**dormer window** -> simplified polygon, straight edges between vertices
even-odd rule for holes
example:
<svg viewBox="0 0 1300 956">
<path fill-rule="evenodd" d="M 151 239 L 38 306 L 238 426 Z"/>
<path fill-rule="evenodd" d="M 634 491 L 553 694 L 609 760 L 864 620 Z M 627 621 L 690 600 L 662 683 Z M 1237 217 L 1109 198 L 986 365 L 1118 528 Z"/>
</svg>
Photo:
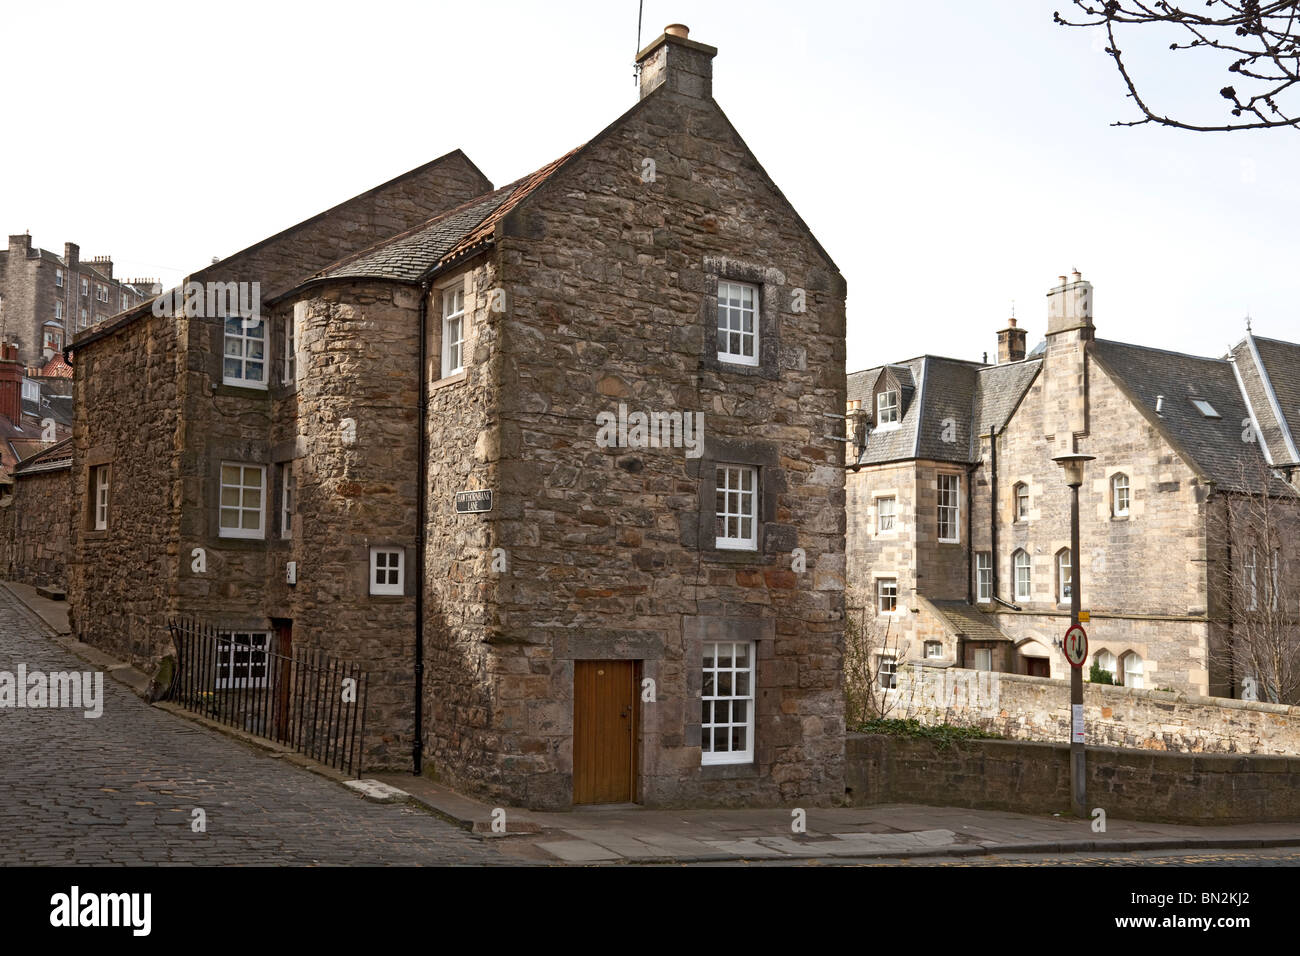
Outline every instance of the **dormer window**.
<svg viewBox="0 0 1300 956">
<path fill-rule="evenodd" d="M 891 424 L 897 424 L 899 420 L 899 392 L 895 390 L 889 390 L 877 394 L 877 428 Z"/>
<path fill-rule="evenodd" d="M 1193 398 L 1191 401 L 1194 406 L 1205 418 L 1222 418 L 1217 411 L 1207 400 Z"/>
</svg>

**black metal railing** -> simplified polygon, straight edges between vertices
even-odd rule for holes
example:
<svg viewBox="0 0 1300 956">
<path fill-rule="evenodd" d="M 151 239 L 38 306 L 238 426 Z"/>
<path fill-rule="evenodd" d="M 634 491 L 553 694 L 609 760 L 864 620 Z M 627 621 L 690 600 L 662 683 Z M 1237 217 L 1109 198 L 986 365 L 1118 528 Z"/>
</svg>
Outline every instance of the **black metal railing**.
<svg viewBox="0 0 1300 956">
<path fill-rule="evenodd" d="M 245 632 L 219 631 L 211 624 L 187 618 L 169 620 L 169 629 L 177 651 L 176 670 L 166 698 L 201 716 L 289 746 L 313 759 L 350 774 L 360 774 L 365 735 L 368 674 L 354 663 L 309 648 L 280 646 L 283 639 L 275 632 Z"/>
</svg>

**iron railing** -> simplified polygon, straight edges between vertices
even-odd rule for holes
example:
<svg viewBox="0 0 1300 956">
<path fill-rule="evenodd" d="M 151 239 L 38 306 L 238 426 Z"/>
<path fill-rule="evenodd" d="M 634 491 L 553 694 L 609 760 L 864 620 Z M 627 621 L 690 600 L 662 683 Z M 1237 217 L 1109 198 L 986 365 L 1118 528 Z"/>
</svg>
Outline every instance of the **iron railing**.
<svg viewBox="0 0 1300 956">
<path fill-rule="evenodd" d="M 186 618 L 169 620 L 169 629 L 177 651 L 176 669 L 166 698 L 197 714 L 289 746 L 311 758 L 345 772 L 360 774 L 365 735 L 368 673 L 352 662 L 312 649 L 290 646 L 286 655 L 276 632 L 244 632 L 220 630 L 208 623 Z"/>
</svg>

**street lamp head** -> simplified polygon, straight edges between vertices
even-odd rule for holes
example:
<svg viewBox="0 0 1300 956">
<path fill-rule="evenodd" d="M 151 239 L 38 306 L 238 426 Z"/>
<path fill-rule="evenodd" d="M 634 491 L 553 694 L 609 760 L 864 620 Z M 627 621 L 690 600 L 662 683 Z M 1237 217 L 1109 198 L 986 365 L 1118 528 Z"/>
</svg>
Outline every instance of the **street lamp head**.
<svg viewBox="0 0 1300 956">
<path fill-rule="evenodd" d="M 1085 462 L 1095 460 L 1095 456 L 1073 453 L 1055 456 L 1052 460 L 1062 466 L 1065 472 L 1067 485 L 1071 487 L 1080 487 L 1083 482 L 1083 471 Z"/>
</svg>

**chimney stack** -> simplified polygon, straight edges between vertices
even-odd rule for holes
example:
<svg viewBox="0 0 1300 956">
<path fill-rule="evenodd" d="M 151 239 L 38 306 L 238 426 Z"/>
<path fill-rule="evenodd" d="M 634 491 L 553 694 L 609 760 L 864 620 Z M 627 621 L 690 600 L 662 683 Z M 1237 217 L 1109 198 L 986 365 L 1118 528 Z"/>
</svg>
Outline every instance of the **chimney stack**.
<svg viewBox="0 0 1300 956">
<path fill-rule="evenodd" d="M 1078 339 L 1086 341 L 1094 338 L 1093 313 L 1093 288 L 1091 283 L 1083 279 L 1076 269 L 1071 276 L 1060 276 L 1060 284 L 1048 292 L 1049 308 L 1047 334 L 1049 338 L 1057 334 L 1078 330 Z"/>
<path fill-rule="evenodd" d="M 669 24 L 663 34 L 639 52 L 636 58 L 640 77 L 640 98 L 643 99 L 659 87 L 666 85 L 669 90 L 684 95 L 702 99 L 712 99 L 712 61 L 717 52 L 716 48 L 688 39 L 689 29 L 683 24 Z"/>
<path fill-rule="evenodd" d="M 70 273 L 69 282 L 73 282 L 79 267 L 79 247 L 76 243 L 65 242 L 64 251 L 64 261 Z"/>
<path fill-rule="evenodd" d="M 998 365 L 1024 360 L 1026 353 L 1026 331 L 1017 327 L 1017 319 L 1011 316 L 1008 320 L 1008 326 L 998 332 Z"/>
<path fill-rule="evenodd" d="M 13 260 L 30 257 L 31 248 L 31 237 L 29 233 L 9 235 L 8 240 L 8 250 L 10 259 Z"/>
<path fill-rule="evenodd" d="M 3 343 L 0 347 L 0 414 L 6 415 L 12 424 L 22 424 L 22 407 L 21 403 L 24 366 L 19 360 L 17 344 Z"/>
</svg>

